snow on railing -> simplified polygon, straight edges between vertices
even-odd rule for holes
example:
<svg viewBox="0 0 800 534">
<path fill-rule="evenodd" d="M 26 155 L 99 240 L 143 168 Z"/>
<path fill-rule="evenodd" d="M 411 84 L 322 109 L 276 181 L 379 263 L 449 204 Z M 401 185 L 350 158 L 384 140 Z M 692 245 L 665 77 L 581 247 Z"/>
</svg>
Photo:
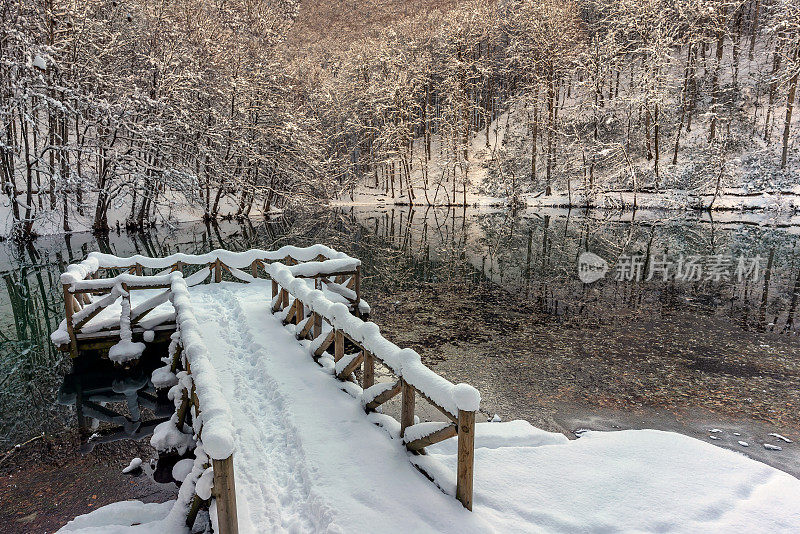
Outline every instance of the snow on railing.
<svg viewBox="0 0 800 534">
<path fill-rule="evenodd" d="M 183 479 L 177 500 L 172 512 L 191 527 L 202 504 L 216 497 L 217 523 L 224 534 L 238 532 L 233 461 L 234 446 L 234 427 L 230 408 L 218 380 L 216 371 L 212 364 L 190 301 L 188 285 L 181 272 L 170 273 L 169 299 L 176 314 L 176 329 L 169 347 L 169 354 L 164 360 L 167 365 L 153 372 L 154 385 L 164 387 L 172 385 L 167 396 L 175 403 L 176 411 L 169 420 L 157 425 L 150 442 L 161 453 L 173 451 L 183 455 L 189 447 L 195 448 L 192 467 Z M 185 424 L 191 414 L 192 426 Z"/>
<path fill-rule="evenodd" d="M 332 343 L 334 347 L 333 373 L 341 380 L 355 381 L 354 371 L 362 366 L 362 403 L 367 411 L 372 411 L 398 394 L 402 394 L 400 429 L 399 436 L 410 451 L 420 453 L 425 447 L 458 435 L 458 453 L 456 497 L 468 509 L 472 510 L 472 497 L 475 414 L 480 404 L 480 393 L 468 384 L 453 384 L 423 364 L 419 354 L 411 349 L 402 349 L 382 336 L 377 325 L 353 315 L 345 304 L 331 300 L 329 288 L 327 293 L 309 285 L 308 281 L 299 277 L 293 268 L 277 263 L 265 265 L 265 270 L 273 281 L 272 312 L 280 312 L 284 323 L 295 322 L 295 334 L 301 338 L 311 337 L 310 352 L 318 359 Z M 449 423 L 415 423 L 415 394 L 419 394 L 450 419 Z M 398 379 L 395 383 L 374 383 L 374 360 L 382 362 Z M 355 353 L 345 354 L 345 337 L 359 350 Z M 323 322 L 331 327 L 325 330 Z"/>
<path fill-rule="evenodd" d="M 179 264 L 194 265 L 209 265 L 219 261 L 229 267 L 240 269 L 251 267 L 254 262 L 267 262 L 284 261 L 288 258 L 296 262 L 316 262 L 321 263 L 325 260 L 340 260 L 335 268 L 340 270 L 345 266 L 355 269 L 360 265 L 360 261 L 321 244 L 306 247 L 285 246 L 273 251 L 254 249 L 242 252 L 233 252 L 221 249 L 198 255 L 178 253 L 161 258 L 138 255 L 123 258 L 114 255 L 95 252 L 90 253 L 85 260 L 77 264 L 70 264 L 61 276 L 61 284 L 72 284 L 102 269 L 127 269 L 134 268 L 167 269 Z"/>
</svg>

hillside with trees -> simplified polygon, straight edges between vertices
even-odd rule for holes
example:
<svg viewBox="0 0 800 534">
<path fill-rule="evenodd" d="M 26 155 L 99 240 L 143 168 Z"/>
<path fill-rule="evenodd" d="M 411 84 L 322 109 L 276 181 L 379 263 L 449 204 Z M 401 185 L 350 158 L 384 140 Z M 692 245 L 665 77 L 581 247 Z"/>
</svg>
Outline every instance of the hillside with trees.
<svg viewBox="0 0 800 534">
<path fill-rule="evenodd" d="M 119 223 L 135 230 L 188 213 L 207 219 L 265 213 L 277 207 L 356 198 L 415 204 L 471 204 L 485 197 L 511 205 L 559 197 L 574 205 L 601 205 L 593 200 L 611 192 L 669 196 L 676 191 L 712 196 L 711 204 L 726 191 L 741 195 L 797 193 L 797 85 L 800 68 L 800 4 L 795 0 L 570 0 L 467 2 L 446 1 L 315 3 L 280 0 L 217 2 L 176 0 L 157 3 L 134 0 L 4 2 L 0 8 L 0 106 L 1 228 L 21 240 L 42 232 L 88 228 L 101 233 Z"/>
</svg>

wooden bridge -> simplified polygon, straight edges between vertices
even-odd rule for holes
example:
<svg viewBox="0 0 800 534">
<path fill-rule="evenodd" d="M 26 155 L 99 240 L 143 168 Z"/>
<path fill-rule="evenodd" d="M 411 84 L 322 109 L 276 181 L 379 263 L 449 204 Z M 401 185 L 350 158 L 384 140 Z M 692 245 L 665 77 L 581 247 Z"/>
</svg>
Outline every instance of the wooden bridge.
<svg viewBox="0 0 800 534">
<path fill-rule="evenodd" d="M 344 390 L 360 401 L 364 420 L 390 430 L 397 424 L 395 436 L 413 456 L 425 454 L 425 448 L 453 437 L 458 441 L 455 496 L 467 509 L 472 510 L 475 416 L 481 398 L 476 390 L 465 384 L 454 385 L 422 364 L 416 351 L 400 348 L 383 337 L 375 324 L 367 321 L 369 306 L 361 298 L 361 261 L 318 244 L 307 248 L 284 247 L 276 251 L 253 250 L 237 253 L 219 250 L 203 255 L 176 254 L 166 258 L 120 257 L 92 252 L 82 263 L 70 265 L 62 276 L 66 318 L 51 338 L 60 349 L 75 358 L 87 351 L 97 351 L 123 366 L 136 360 L 147 346 L 167 348 L 164 367 L 152 373 L 154 386 L 168 389 L 176 408 L 172 418 L 155 429 L 152 443 L 161 451 L 194 452 L 192 468 L 184 480 L 173 512 L 191 526 L 201 508 L 215 509 L 217 530 L 225 534 L 239 531 L 236 487 L 253 485 L 249 475 L 261 469 L 259 443 L 272 440 L 266 433 L 249 435 L 253 421 L 240 418 L 252 413 L 251 405 L 274 393 L 266 374 L 261 382 L 250 376 L 259 365 L 277 365 L 282 355 L 302 353 L 332 375 Z M 442 415 L 439 421 L 418 422 L 416 402 L 420 397 Z M 382 412 L 387 402 L 399 395 L 399 421 Z M 378 470 L 382 459 L 363 456 L 352 460 L 354 466 L 373 461 Z M 301 434 L 319 429 L 297 429 Z M 349 437 L 356 444 L 359 435 Z"/>
</svg>

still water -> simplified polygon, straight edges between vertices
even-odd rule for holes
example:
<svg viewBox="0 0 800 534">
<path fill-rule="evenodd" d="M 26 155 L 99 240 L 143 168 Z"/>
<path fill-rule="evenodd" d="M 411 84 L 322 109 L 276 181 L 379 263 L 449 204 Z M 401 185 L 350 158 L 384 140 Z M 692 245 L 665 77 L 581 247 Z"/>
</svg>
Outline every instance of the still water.
<svg viewBox="0 0 800 534">
<path fill-rule="evenodd" d="M 200 253 L 219 248 L 234 250 L 324 243 L 363 260 L 363 294 L 373 307 L 372 317 L 397 344 L 414 347 L 435 370 L 454 381 L 468 381 L 482 391 L 484 415 L 528 419 L 535 425 L 571 434 L 583 428 L 665 428 L 710 440 L 709 429 L 719 429 L 714 444 L 733 448 L 796 474 L 800 473 L 800 455 L 770 433 L 800 439 L 800 351 L 797 346 L 797 310 L 800 279 L 799 228 L 772 226 L 765 220 L 735 221 L 712 220 L 708 215 L 644 212 L 628 213 L 526 210 L 517 213 L 458 208 L 385 208 L 358 206 L 313 213 L 292 213 L 266 221 L 196 223 L 132 234 L 49 236 L 23 248 L 0 243 L 0 450 L 43 432 L 55 433 L 88 416 L 98 431 L 112 424 L 134 436 L 145 435 L 153 423 L 137 424 L 143 410 L 153 422 L 164 416 L 146 379 L 146 370 L 135 376 L 116 376 L 113 370 L 91 377 L 52 349 L 48 338 L 62 317 L 61 287 L 57 278 L 66 263 L 80 260 L 90 251 L 161 256 L 177 252 Z M 589 250 L 608 264 L 605 277 L 587 286 L 578 279 L 578 257 Z M 76 383 L 96 388 L 93 409 L 75 414 Z M 111 402 L 123 403 L 124 419 L 102 411 Z M 782 444 L 784 451 L 764 451 L 764 442 Z"/>
</svg>

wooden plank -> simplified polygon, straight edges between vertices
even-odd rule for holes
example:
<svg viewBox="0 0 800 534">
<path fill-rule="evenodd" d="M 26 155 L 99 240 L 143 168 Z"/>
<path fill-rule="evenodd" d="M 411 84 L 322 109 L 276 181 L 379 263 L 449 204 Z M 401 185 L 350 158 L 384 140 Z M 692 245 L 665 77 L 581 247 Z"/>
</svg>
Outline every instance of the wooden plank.
<svg viewBox="0 0 800 534">
<path fill-rule="evenodd" d="M 458 439 L 457 480 L 456 497 L 468 510 L 472 510 L 473 498 L 474 441 L 475 435 L 475 412 L 459 410 L 458 423 Z"/>
<path fill-rule="evenodd" d="M 404 434 L 406 428 L 414 424 L 415 398 L 415 389 L 411 386 L 401 379 L 402 396 L 401 405 L 401 417 L 400 421 L 401 427 L 400 436 Z"/>
<path fill-rule="evenodd" d="M 171 284 L 150 284 L 146 285 L 128 285 L 128 291 L 155 289 L 167 289 L 171 288 Z M 102 291 L 108 292 L 113 288 L 113 284 L 107 287 L 86 289 L 70 289 L 69 292 L 74 295 L 77 295 L 83 293 L 94 294 L 98 294 Z"/>
<path fill-rule="evenodd" d="M 181 404 L 177 411 L 177 418 L 176 425 L 179 431 L 183 432 L 183 426 L 186 422 L 190 401 L 188 393 L 185 388 L 182 392 L 182 397 Z"/>
<path fill-rule="evenodd" d="M 98 307 L 73 325 L 73 330 L 78 331 L 92 319 L 104 310 L 108 306 L 102 306 L 98 305 Z M 113 301 L 109 303 L 109 305 L 114 302 Z"/>
<path fill-rule="evenodd" d="M 362 389 L 366 389 L 374 384 L 374 359 L 372 353 L 366 350 L 363 350 L 363 364 Z"/>
<path fill-rule="evenodd" d="M 334 332 L 332 329 L 327 335 L 325 339 L 319 347 L 315 351 L 313 356 L 317 357 L 321 356 L 334 340 Z"/>
<path fill-rule="evenodd" d="M 172 290 L 169 290 L 152 297 L 141 303 L 132 309 L 131 324 L 134 325 L 138 323 L 143 318 L 159 306 L 164 303 L 168 302 Z M 153 306 L 145 310 L 139 311 L 135 315 L 132 313 L 137 312 L 137 308 L 145 304 Z"/>
<path fill-rule="evenodd" d="M 341 380 L 346 380 L 362 363 L 364 356 L 363 350 L 359 355 L 350 362 L 341 372 L 337 374 L 337 378 Z"/>
<path fill-rule="evenodd" d="M 402 388 L 402 384 L 399 379 L 391 388 L 383 392 L 377 396 L 370 402 L 366 405 L 366 409 L 369 411 L 375 410 L 377 407 L 386 402 L 395 396 L 400 392 Z"/>
<path fill-rule="evenodd" d="M 178 344 L 177 346 L 171 362 L 170 370 L 172 373 L 176 373 L 178 369 L 181 359 L 182 349 L 182 345 Z"/>
<path fill-rule="evenodd" d="M 283 308 L 287 307 L 289 305 L 289 301 L 290 297 L 288 290 L 284 289 L 282 291 L 282 304 Z"/>
<path fill-rule="evenodd" d="M 190 503 L 190 504 L 186 519 L 186 526 L 190 529 L 193 527 L 198 513 L 202 506 L 206 503 L 196 494 L 194 494 Z"/>
<path fill-rule="evenodd" d="M 421 451 L 426 447 L 457 435 L 458 432 L 456 424 L 450 424 L 448 426 L 405 444 L 408 450 L 416 452 Z"/>
<path fill-rule="evenodd" d="M 276 312 L 280 310 L 284 307 L 284 299 L 283 297 L 287 290 L 280 288 L 279 292 L 272 307 L 272 312 Z"/>
<path fill-rule="evenodd" d="M 314 311 L 313 314 L 313 333 L 314 339 L 322 334 L 322 316 Z"/>
<path fill-rule="evenodd" d="M 286 317 L 282 321 L 284 325 L 288 324 L 292 322 L 292 318 L 295 316 L 297 308 L 297 303 L 300 302 L 296 299 L 295 299 L 292 304 L 287 313 Z"/>
<path fill-rule="evenodd" d="M 68 285 L 64 284 L 63 287 L 63 295 L 65 306 L 65 317 L 67 329 L 70 340 L 69 347 L 69 351 L 72 358 L 76 358 L 78 356 L 77 345 L 77 341 L 73 326 L 73 319 L 74 309 L 72 303 L 72 297 L 69 290 Z"/>
<path fill-rule="evenodd" d="M 302 329 L 298 335 L 297 333 L 297 339 L 306 339 L 309 335 L 311 331 L 314 326 L 314 317 L 312 316 L 307 319 Z"/>
<path fill-rule="evenodd" d="M 233 455 L 223 460 L 212 459 L 213 471 L 213 490 L 212 494 L 216 501 L 218 524 L 220 530 L 220 534 L 238 534 L 238 521 L 236 501 Z"/>
<path fill-rule="evenodd" d="M 295 324 L 298 325 L 305 319 L 305 313 L 304 306 L 303 302 L 296 298 L 294 302 L 295 304 Z"/>
</svg>

